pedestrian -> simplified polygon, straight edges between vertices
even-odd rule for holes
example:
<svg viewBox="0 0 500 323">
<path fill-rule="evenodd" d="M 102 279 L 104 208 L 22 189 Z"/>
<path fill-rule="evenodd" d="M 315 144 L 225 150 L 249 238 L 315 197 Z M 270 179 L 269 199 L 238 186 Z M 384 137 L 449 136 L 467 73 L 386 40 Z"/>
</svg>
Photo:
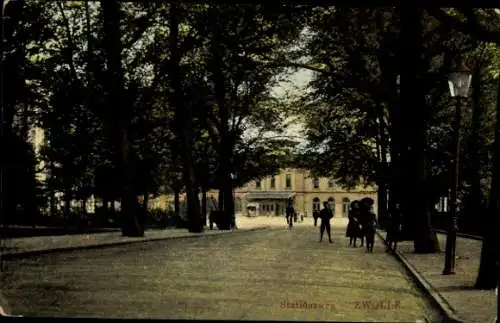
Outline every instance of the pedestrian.
<svg viewBox="0 0 500 323">
<path fill-rule="evenodd" d="M 315 228 L 317 226 L 317 222 L 319 217 L 319 212 L 320 214 L 319 210 L 315 210 L 317 209 L 313 210 L 313 214 L 314 224 Z"/>
<path fill-rule="evenodd" d="M 375 236 L 377 223 L 376 216 L 371 210 L 366 207 L 365 206 L 366 218 L 367 218 L 364 230 L 366 245 L 366 251 L 370 253 L 372 253 L 373 252 Z"/>
<path fill-rule="evenodd" d="M 349 239 L 349 247 L 356 247 L 356 243 L 358 235 L 359 227 L 358 216 L 359 218 L 359 204 L 360 202 L 356 200 L 351 203 L 349 212 L 348 217 L 349 220 L 346 232 L 346 237 L 350 238 Z"/>
<path fill-rule="evenodd" d="M 286 208 L 286 215 L 287 223 L 289 227 L 289 229 L 291 229 L 293 225 L 295 211 L 293 205 L 293 201 L 294 200 L 290 199 L 288 200 L 288 204 Z"/>
<path fill-rule="evenodd" d="M 396 251 L 397 245 L 401 238 L 401 230 L 402 232 L 401 223 L 401 214 L 399 204 L 395 204 L 389 211 L 386 240 L 387 245 L 386 252 L 392 252 Z"/>
<path fill-rule="evenodd" d="M 372 198 L 363 198 L 360 202 L 360 215 L 361 233 L 360 231 L 361 239 L 361 248 L 366 240 L 367 244 L 366 246 L 368 251 L 372 247 L 373 242 L 368 243 L 367 238 L 371 238 L 373 233 L 373 238 L 374 240 L 374 232 L 376 224 L 376 217 L 372 210 L 374 202 Z"/>
<path fill-rule="evenodd" d="M 360 247 L 363 247 L 367 231 L 366 230 L 368 227 L 370 223 L 371 218 L 370 217 L 370 213 L 373 206 L 373 199 L 369 198 L 370 197 L 366 197 L 362 199 L 361 198 L 360 205 L 359 220 L 360 228 L 358 237 L 361 238 L 361 243 Z"/>
<path fill-rule="evenodd" d="M 324 204 L 324 208 L 320 211 L 319 217 L 321 218 L 320 229 L 320 242 L 322 242 L 324 231 L 326 230 L 328 235 L 329 241 L 330 243 L 334 243 L 333 242 L 331 238 L 331 230 L 330 221 L 333 217 L 333 213 L 331 209 L 330 211 L 329 205 L 327 201 L 326 201 L 322 204 Z"/>
</svg>

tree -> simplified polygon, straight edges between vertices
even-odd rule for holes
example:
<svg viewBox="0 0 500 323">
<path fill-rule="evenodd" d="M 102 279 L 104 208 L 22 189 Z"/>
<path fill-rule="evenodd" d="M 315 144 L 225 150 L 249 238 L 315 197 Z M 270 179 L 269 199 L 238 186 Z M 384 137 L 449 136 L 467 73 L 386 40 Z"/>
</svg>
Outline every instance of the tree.
<svg viewBox="0 0 500 323">
<path fill-rule="evenodd" d="M 481 260 L 477 279 L 475 285 L 476 288 L 483 289 L 492 289 L 497 287 L 496 280 L 496 265 L 498 265 L 499 246 L 498 239 L 494 237 L 498 235 L 497 229 L 500 224 L 499 218 L 500 204 L 500 193 L 499 189 L 500 183 L 500 99 L 500 83 L 497 79 L 498 85 L 496 120 L 495 143 L 493 172 L 489 202 L 485 220 L 489 225 L 485 232 L 481 253 Z"/>
<path fill-rule="evenodd" d="M 101 4 L 102 8 L 104 24 L 104 47 L 106 54 L 107 72 L 105 86 L 108 92 L 107 99 L 108 112 L 107 117 L 112 119 L 105 120 L 116 144 L 117 150 L 117 160 L 119 163 L 119 170 L 121 182 L 121 199 L 122 233 L 126 236 L 144 236 L 144 231 L 143 221 L 138 217 L 139 207 L 133 186 L 134 169 L 130 159 L 130 143 L 127 129 L 129 125 L 131 117 L 131 110 L 130 101 L 126 99 L 127 95 L 124 89 L 124 74 L 122 64 L 122 52 L 121 33 L 120 29 L 121 23 L 121 11 L 120 4 L 116 1 L 106 1 Z"/>
<path fill-rule="evenodd" d="M 212 90 L 214 107 L 213 113 L 209 117 L 210 121 L 209 130 L 219 156 L 218 178 L 220 182 L 221 196 L 225 203 L 219 204 L 224 207 L 225 217 L 228 222 L 234 222 L 234 203 L 232 193 L 233 185 L 231 175 L 233 166 L 235 144 L 241 131 L 240 127 L 245 119 L 251 115 L 253 109 L 269 98 L 268 90 L 276 81 L 276 75 L 280 75 L 283 71 L 283 67 L 269 64 L 258 56 L 262 54 L 272 55 L 272 53 L 288 48 L 293 40 L 297 38 L 301 29 L 299 24 L 292 24 L 300 21 L 301 16 L 295 12 L 286 10 L 286 6 L 274 7 L 241 5 L 236 7 L 218 6 L 211 6 L 206 14 L 207 21 L 211 21 L 210 28 L 200 26 L 200 34 L 208 39 L 210 45 L 207 65 L 209 69 L 209 79 L 213 86 Z"/>
</svg>

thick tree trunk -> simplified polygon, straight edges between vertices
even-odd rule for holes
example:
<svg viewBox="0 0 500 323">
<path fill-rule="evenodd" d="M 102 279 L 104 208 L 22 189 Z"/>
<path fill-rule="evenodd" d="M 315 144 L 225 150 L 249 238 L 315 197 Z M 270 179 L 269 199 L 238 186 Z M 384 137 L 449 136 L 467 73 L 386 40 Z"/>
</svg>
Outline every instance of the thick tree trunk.
<svg viewBox="0 0 500 323">
<path fill-rule="evenodd" d="M 486 228 L 489 227 L 487 219 L 482 219 L 484 216 L 483 200 L 481 190 L 481 160 L 479 151 L 480 149 L 480 136 L 481 126 L 484 114 L 484 110 L 480 103 L 481 91 L 481 66 L 479 65 L 475 67 L 472 79 L 472 99 L 473 103 L 472 108 L 472 125 L 470 143 L 470 156 L 472 175 L 470 191 L 464 214 L 466 218 L 465 224 L 469 224 L 472 221 L 478 221 L 482 224 L 481 229 L 482 233 L 484 234 Z"/>
<path fill-rule="evenodd" d="M 221 182 L 219 187 L 218 194 L 218 209 L 219 211 L 223 211 L 224 209 L 224 192 L 222 183 Z M 221 180 L 222 182 L 222 179 Z"/>
<path fill-rule="evenodd" d="M 234 208 L 233 191 L 231 173 L 231 164 L 232 148 L 229 131 L 229 108 L 226 101 L 226 79 L 224 75 L 225 66 L 224 62 L 222 45 L 220 39 L 222 30 L 215 20 L 212 26 L 213 30 L 212 47 L 212 56 L 213 60 L 212 67 L 213 80 L 215 88 L 215 97 L 219 113 L 219 124 L 220 142 L 219 157 L 221 181 L 223 194 L 224 206 L 224 221 L 234 225 Z M 217 9 L 211 12 L 212 18 L 215 18 L 217 14 Z"/>
<path fill-rule="evenodd" d="M 203 186 L 202 189 L 202 207 L 201 205 L 202 213 L 202 220 L 203 226 L 206 226 L 207 224 L 207 192 L 205 188 Z"/>
<path fill-rule="evenodd" d="M 423 91 L 421 75 L 422 71 L 421 67 L 422 37 L 423 33 L 421 21 L 422 17 L 422 10 L 415 7 L 405 7 L 402 11 L 402 35 L 403 43 L 402 54 L 401 94 L 404 105 L 405 119 L 404 125 L 408 132 L 407 137 L 410 148 L 407 161 L 406 187 L 404 191 L 407 195 L 403 201 L 403 208 L 404 216 L 408 218 L 410 224 L 414 229 L 414 249 L 416 253 L 434 253 L 440 250 L 436 234 L 432 230 L 430 220 L 430 200 L 427 187 L 426 158 L 426 123 L 427 111 L 425 110 L 426 104 Z"/>
<path fill-rule="evenodd" d="M 187 163 L 186 178 L 186 188 L 187 206 L 188 216 L 189 232 L 194 232 L 196 233 L 203 232 L 203 226 L 201 220 L 200 208 L 200 204 L 196 187 L 194 184 L 195 183 L 194 172 L 193 168 L 190 162 L 185 162 Z"/>
<path fill-rule="evenodd" d="M 102 211 L 103 215 L 106 215 L 104 216 L 109 217 L 109 200 L 105 199 L 103 199 Z"/>
<path fill-rule="evenodd" d="M 169 99 L 176 112 L 177 123 L 179 127 L 178 130 L 182 137 L 183 159 L 183 172 L 186 191 L 189 232 L 202 232 L 203 228 L 200 211 L 200 205 L 196 186 L 196 182 L 193 159 L 192 157 L 193 153 L 192 122 L 191 107 L 183 107 L 183 90 L 181 80 L 181 72 L 180 67 L 181 55 L 179 47 L 179 16 L 181 13 L 177 4 L 171 3 L 169 13 L 170 20 L 169 22 L 170 32 L 169 36 L 170 58 L 169 76 L 171 91 Z"/>
<path fill-rule="evenodd" d="M 481 255 L 480 265 L 475 287 L 479 289 L 492 289 L 496 287 L 496 265 L 499 260 L 500 255 L 500 236 L 498 230 L 500 223 L 500 135 L 500 99 L 497 99 L 496 120 L 496 126 L 494 150 L 494 161 L 492 181 L 486 220 L 487 229 L 484 236 Z M 498 84 L 498 98 L 500 98 L 500 81 Z"/>
<path fill-rule="evenodd" d="M 139 237 L 144 235 L 144 228 L 141 221 L 138 217 L 141 213 L 132 183 L 133 175 L 133 169 L 130 159 L 130 144 L 127 132 L 127 127 L 130 121 L 130 103 L 125 99 L 124 82 L 124 76 L 122 66 L 122 52 L 120 27 L 121 19 L 121 10 L 119 2 L 115 0 L 103 1 L 102 6 L 104 22 L 104 43 L 107 60 L 107 73 L 108 105 L 112 111 L 107 116 L 112 127 L 112 131 L 117 141 L 117 159 L 120 163 L 121 193 L 121 204 L 122 234 L 126 236 Z"/>
</svg>

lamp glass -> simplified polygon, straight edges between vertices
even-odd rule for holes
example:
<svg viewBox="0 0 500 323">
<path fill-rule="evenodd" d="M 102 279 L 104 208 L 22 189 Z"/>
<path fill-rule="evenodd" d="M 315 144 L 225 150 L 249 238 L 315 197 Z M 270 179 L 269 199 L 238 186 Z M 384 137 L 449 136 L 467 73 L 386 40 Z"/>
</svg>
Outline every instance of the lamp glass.
<svg viewBox="0 0 500 323">
<path fill-rule="evenodd" d="M 448 82 L 451 96 L 454 97 L 462 97 L 464 98 L 469 96 L 469 91 L 471 83 L 472 75 L 466 72 L 456 72 L 450 74 Z"/>
</svg>

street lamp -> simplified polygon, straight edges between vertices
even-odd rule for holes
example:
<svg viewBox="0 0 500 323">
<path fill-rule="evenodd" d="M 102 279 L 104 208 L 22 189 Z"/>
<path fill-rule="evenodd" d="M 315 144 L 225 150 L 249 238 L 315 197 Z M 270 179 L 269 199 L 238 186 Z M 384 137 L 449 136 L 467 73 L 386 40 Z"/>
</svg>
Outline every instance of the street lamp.
<svg viewBox="0 0 500 323">
<path fill-rule="evenodd" d="M 459 182 L 459 167 L 460 145 L 461 106 L 461 98 L 468 98 L 472 76 L 470 71 L 463 64 L 462 67 L 450 73 L 448 82 L 451 96 L 456 98 L 455 117 L 453 129 L 454 131 L 453 137 L 455 150 L 452 165 L 453 184 L 451 188 L 451 194 L 449 203 L 451 220 L 447 235 L 445 255 L 445 267 L 442 274 L 445 275 L 451 275 L 455 274 L 455 262 L 456 240 L 456 235 L 458 230 L 457 219 L 457 197 Z"/>
</svg>

